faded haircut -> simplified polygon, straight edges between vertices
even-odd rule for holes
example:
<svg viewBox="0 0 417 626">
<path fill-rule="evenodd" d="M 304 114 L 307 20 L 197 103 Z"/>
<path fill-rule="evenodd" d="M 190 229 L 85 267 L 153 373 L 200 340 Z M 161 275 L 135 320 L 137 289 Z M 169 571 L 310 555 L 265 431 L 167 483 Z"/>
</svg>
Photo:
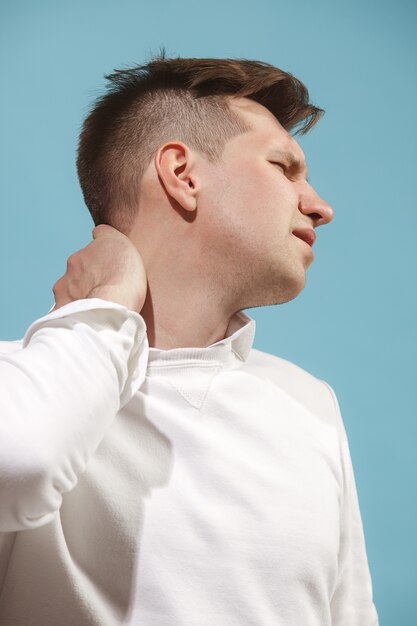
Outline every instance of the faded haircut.
<svg viewBox="0 0 417 626">
<path fill-rule="evenodd" d="M 138 208 L 142 175 L 160 146 L 171 140 L 180 140 L 215 164 L 220 160 L 226 143 L 232 138 L 251 129 L 239 114 L 229 108 L 227 97 L 247 97 L 265 106 L 288 132 L 303 122 L 296 132 L 305 134 L 319 119 L 325 111 L 309 103 L 309 92 L 302 82 L 291 74 L 265 62 L 242 59 L 198 58 L 166 58 L 164 48 L 161 53 L 146 64 L 118 70 L 104 76 L 108 81 L 105 92 L 96 99 L 83 124 L 79 140 L 77 159 L 77 171 L 85 202 L 96 225 L 109 224 L 126 234 L 130 231 Z"/>
</svg>

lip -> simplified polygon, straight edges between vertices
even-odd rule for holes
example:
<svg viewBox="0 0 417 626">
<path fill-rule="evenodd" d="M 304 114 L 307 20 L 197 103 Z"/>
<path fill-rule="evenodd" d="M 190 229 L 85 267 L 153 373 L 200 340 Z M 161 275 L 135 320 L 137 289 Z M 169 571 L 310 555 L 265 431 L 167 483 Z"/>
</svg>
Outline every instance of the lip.
<svg viewBox="0 0 417 626">
<path fill-rule="evenodd" d="M 303 229 L 295 229 L 293 232 L 294 235 L 299 238 L 312 247 L 316 239 L 316 234 L 314 230 L 307 228 Z"/>
</svg>

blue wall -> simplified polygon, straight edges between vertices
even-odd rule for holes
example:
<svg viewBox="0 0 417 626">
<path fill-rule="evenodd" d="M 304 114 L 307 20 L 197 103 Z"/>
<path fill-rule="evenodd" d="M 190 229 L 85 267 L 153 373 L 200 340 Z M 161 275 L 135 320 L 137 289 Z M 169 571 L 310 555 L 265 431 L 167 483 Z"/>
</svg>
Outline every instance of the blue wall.
<svg viewBox="0 0 417 626">
<path fill-rule="evenodd" d="M 155 4 L 129 0 L 75 0 L 65 2 L 15 0 L 0 8 L 0 58 L 2 93 L 0 100 L 1 227 L 0 232 L 0 282 L 3 300 L 0 318 L 1 339 L 20 339 L 31 322 L 46 313 L 54 302 L 52 285 L 65 272 L 67 256 L 90 242 L 93 223 L 83 202 L 76 175 L 75 152 L 80 125 L 93 99 L 103 87 L 105 72 L 143 62 L 164 44 L 168 55 L 254 58 L 270 62 L 296 75 L 308 85 L 312 101 L 326 110 L 326 115 L 310 134 L 297 138 L 306 155 L 313 185 L 335 210 L 334 222 L 318 231 L 314 261 L 308 271 L 306 288 L 296 299 L 284 305 L 246 310 L 258 321 L 255 347 L 285 357 L 331 383 L 338 396 L 351 446 L 376 603 L 382 626 L 416 624 L 416 436 L 416 205 L 415 201 L 416 135 L 416 5 L 409 0 L 330 2 L 260 0 L 256 2 L 212 0 L 208 3 L 163 1 Z"/>
</svg>

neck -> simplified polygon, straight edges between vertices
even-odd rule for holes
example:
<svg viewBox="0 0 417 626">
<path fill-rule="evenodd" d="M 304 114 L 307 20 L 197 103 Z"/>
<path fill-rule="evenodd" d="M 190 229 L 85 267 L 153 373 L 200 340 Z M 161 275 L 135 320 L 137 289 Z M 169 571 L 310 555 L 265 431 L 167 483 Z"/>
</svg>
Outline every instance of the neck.
<svg viewBox="0 0 417 626">
<path fill-rule="evenodd" d="M 219 293 L 214 292 L 205 281 L 192 280 L 190 276 L 181 280 L 174 274 L 157 279 L 148 273 L 148 290 L 144 306 L 141 312 L 146 324 L 149 346 L 165 350 L 186 347 L 206 347 L 224 338 L 226 335 L 230 319 L 234 313 L 228 313 L 218 300 Z"/>
<path fill-rule="evenodd" d="M 187 347 L 206 347 L 222 339 L 226 336 L 230 319 L 239 308 L 236 304 L 234 290 L 225 282 L 231 278 L 230 273 L 222 277 L 218 256 L 203 256 L 204 247 L 192 231 L 192 225 L 180 223 L 184 230 L 175 230 L 174 226 L 179 226 L 143 210 L 140 224 L 129 236 L 141 255 L 146 269 L 148 286 L 146 298 L 141 314 L 146 323 L 149 346 L 163 350 Z M 152 218 L 158 222 L 158 228 L 145 220 Z"/>
</svg>

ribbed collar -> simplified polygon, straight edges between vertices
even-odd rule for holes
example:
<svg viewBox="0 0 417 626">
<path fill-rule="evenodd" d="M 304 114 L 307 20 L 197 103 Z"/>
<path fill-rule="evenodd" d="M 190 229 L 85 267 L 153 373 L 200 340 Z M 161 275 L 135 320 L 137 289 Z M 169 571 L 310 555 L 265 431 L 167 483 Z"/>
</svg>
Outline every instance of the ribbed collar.
<svg viewBox="0 0 417 626">
<path fill-rule="evenodd" d="M 198 361 L 207 362 L 227 362 L 233 352 L 241 361 L 246 361 L 248 357 L 254 341 L 256 326 L 256 321 L 241 310 L 234 314 L 230 320 L 227 328 L 226 337 L 206 347 L 191 347 L 177 348 L 165 350 L 152 347 L 149 348 L 148 364 L 155 365 L 176 362 Z"/>
</svg>

